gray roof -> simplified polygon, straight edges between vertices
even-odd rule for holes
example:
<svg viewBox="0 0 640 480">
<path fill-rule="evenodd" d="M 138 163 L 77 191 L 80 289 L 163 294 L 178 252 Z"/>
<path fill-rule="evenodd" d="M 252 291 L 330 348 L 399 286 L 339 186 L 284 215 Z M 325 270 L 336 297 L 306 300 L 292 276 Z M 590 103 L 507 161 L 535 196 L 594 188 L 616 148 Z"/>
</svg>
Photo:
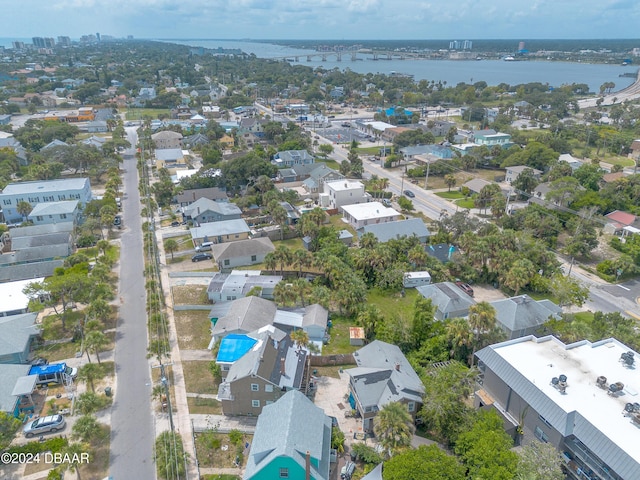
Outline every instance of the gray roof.
<svg viewBox="0 0 640 480">
<path fill-rule="evenodd" d="M 515 172 L 519 174 L 523 172 L 524 170 L 528 169 L 532 170 L 534 174 L 538 175 L 542 173 L 544 173 L 543 172 L 537 169 L 524 165 L 520 165 L 518 166 L 514 166 L 506 167 L 505 170 Z"/>
<path fill-rule="evenodd" d="M 156 159 L 166 161 L 174 161 L 178 159 L 183 159 L 184 156 L 182 150 L 177 148 L 170 148 L 168 149 L 155 149 L 155 155 Z"/>
<path fill-rule="evenodd" d="M 423 221 L 418 218 L 410 218 L 405 220 L 401 220 L 378 224 L 368 225 L 358 230 L 358 234 L 360 237 L 365 233 L 370 232 L 374 234 L 378 241 L 383 243 L 393 239 L 397 239 L 403 237 L 410 237 L 414 235 L 418 237 L 429 237 L 431 234 Z"/>
<path fill-rule="evenodd" d="M 559 320 L 558 307 L 552 302 L 548 302 L 555 306 L 551 311 L 547 305 L 533 299 L 526 294 L 506 299 L 490 302 L 496 311 L 497 320 L 502 327 L 508 331 L 513 332 L 521 331 L 540 326 L 548 321 L 551 316 Z"/>
<path fill-rule="evenodd" d="M 71 232 L 62 232 L 54 233 L 30 236 L 12 237 L 12 248 L 14 251 L 18 251 L 30 248 L 45 247 L 53 247 L 59 245 L 64 245 L 67 249 L 71 241 Z M 57 256 L 55 255 L 47 255 L 50 256 Z"/>
<path fill-rule="evenodd" d="M 153 141 L 159 140 L 178 139 L 182 139 L 183 135 L 177 132 L 175 132 L 170 130 L 166 130 L 154 134 L 153 133 L 151 137 Z"/>
<path fill-rule="evenodd" d="M 465 293 L 452 282 L 442 282 L 416 287 L 416 289 L 424 298 L 431 299 L 433 304 L 440 312 L 445 313 L 468 311 L 469 307 L 476 303 L 470 296 Z"/>
<path fill-rule="evenodd" d="M 240 208 L 235 204 L 230 202 L 217 202 L 207 198 L 202 197 L 193 202 L 189 206 L 182 208 L 185 215 L 193 218 L 198 215 L 207 211 L 212 211 L 226 216 L 235 215 L 240 215 L 242 212 Z"/>
<path fill-rule="evenodd" d="M 74 230 L 75 226 L 73 222 L 69 221 L 70 222 L 61 222 L 53 224 L 34 225 L 22 227 L 17 227 L 10 230 L 11 238 L 14 240 L 21 237 L 25 237 L 55 233 L 64 232 L 71 232 Z"/>
<path fill-rule="evenodd" d="M 422 155 L 423 154 L 430 153 L 432 150 L 431 145 L 416 145 L 414 146 L 409 146 L 401 148 L 400 151 L 403 155 L 408 156 Z"/>
<path fill-rule="evenodd" d="M 213 318 L 219 318 L 212 330 L 212 335 L 223 335 L 240 332 L 248 333 L 267 325 L 272 325 L 276 312 L 276 303 L 256 296 L 251 296 L 238 299 L 232 302 L 224 302 L 231 305 L 225 305 L 226 313 L 220 309 L 216 310 L 217 305 L 212 310 L 210 314 Z M 221 313 L 225 313 L 223 317 L 216 316 Z"/>
<path fill-rule="evenodd" d="M 88 178 L 69 178 L 65 179 L 60 179 L 44 181 L 27 181 L 8 184 L 4 189 L 2 193 L 15 195 L 20 194 L 24 194 L 50 192 L 55 192 L 71 190 L 82 190 L 88 181 Z"/>
<path fill-rule="evenodd" d="M 260 275 L 260 272 L 235 270 L 230 273 L 224 273 L 218 272 L 214 274 L 209 284 L 207 292 L 220 292 L 224 290 L 232 289 L 245 295 L 254 287 L 273 287 L 284 278 L 279 275 Z"/>
<path fill-rule="evenodd" d="M 322 172 L 325 168 L 330 170 L 324 163 L 319 162 L 317 163 L 297 165 L 293 165 L 290 169 L 294 171 L 298 176 L 302 176 L 311 175 L 312 172 L 318 170 L 318 173 Z"/>
<path fill-rule="evenodd" d="M 294 389 L 301 389 L 308 351 L 304 349 L 295 348 L 294 344 L 289 336 L 282 336 L 282 332 L 275 327 L 272 334 L 271 329 L 261 329 L 255 337 L 259 342 L 239 359 L 231 365 L 225 380 L 223 389 L 227 389 L 229 385 L 235 381 L 248 377 L 259 377 L 279 388 Z M 266 362 L 267 358 L 272 358 L 274 363 Z M 282 368 L 282 359 L 284 359 L 284 372 Z M 264 354 L 269 349 L 270 353 Z"/>
<path fill-rule="evenodd" d="M 471 180 L 470 180 L 463 184 L 463 187 L 467 187 L 472 192 L 478 193 L 486 186 L 491 184 L 492 182 L 479 178 L 475 178 Z"/>
<path fill-rule="evenodd" d="M 274 245 L 268 237 L 257 238 L 235 241 L 226 243 L 216 244 L 212 246 L 212 253 L 216 261 L 220 261 L 222 260 L 247 257 L 253 255 L 259 255 L 266 254 L 275 250 Z M 213 222 L 217 224 L 222 222 Z"/>
<path fill-rule="evenodd" d="M 10 355 L 23 352 L 31 337 L 38 334 L 39 330 L 36 324 L 37 313 L 26 313 L 4 317 L 0 317 L 0 356 Z"/>
<path fill-rule="evenodd" d="M 299 164 L 300 162 L 307 163 L 313 162 L 314 158 L 308 151 L 304 150 L 289 150 L 287 151 L 281 151 L 276 153 L 275 161 L 281 160 L 279 161 L 287 163 Z"/>
<path fill-rule="evenodd" d="M 242 233 L 249 233 L 250 229 L 244 219 L 234 219 L 232 220 L 228 220 L 206 223 L 198 227 L 195 227 L 190 230 L 192 238 L 214 237 Z"/>
<path fill-rule="evenodd" d="M 12 394 L 17 381 L 20 378 L 28 375 L 31 365 L 26 365 L 0 364 L 0 410 L 12 414 L 18 399 Z"/>
<path fill-rule="evenodd" d="M 32 218 L 38 216 L 50 215 L 71 214 L 78 209 L 78 200 L 70 200 L 68 201 L 64 201 L 40 203 L 35 205 L 29 215 Z"/>
<path fill-rule="evenodd" d="M 346 370 L 349 375 L 358 399 L 363 406 L 376 406 L 380 409 L 388 403 L 405 399 L 410 401 L 421 402 L 425 389 L 420 379 L 398 347 L 381 341 L 376 340 L 360 349 L 353 354 L 358 367 Z"/>
<path fill-rule="evenodd" d="M 377 466 L 361 479 L 362 480 L 383 480 L 383 464 L 381 463 L 377 465 Z"/>
<path fill-rule="evenodd" d="M 63 266 L 64 261 L 61 259 L 57 260 L 18 264 L 7 265 L 0 267 L 0 282 L 4 282 L 38 278 L 51 276 L 56 268 Z"/>
<path fill-rule="evenodd" d="M 213 200 L 219 199 L 220 200 L 228 200 L 228 196 L 224 190 L 217 187 L 212 187 L 208 188 L 194 189 L 185 190 L 181 193 L 176 196 L 178 203 L 194 202 L 200 198 L 207 198 Z"/>
<path fill-rule="evenodd" d="M 11 395 L 17 396 L 26 395 L 30 395 L 34 391 L 38 377 L 37 375 L 29 375 L 18 378 L 16 382 L 13 390 Z"/>
<path fill-rule="evenodd" d="M 57 139 L 55 139 L 40 149 L 40 151 L 55 147 L 60 146 L 68 147 L 69 145 L 67 143 Z"/>
<path fill-rule="evenodd" d="M 324 411 L 315 405 L 303 393 L 293 390 L 288 392 L 273 404 L 264 407 L 258 419 L 255 433 L 243 479 L 249 480 L 253 478 L 264 468 L 282 457 L 288 457 L 297 463 L 304 473 L 306 462 L 306 453 L 318 461 L 318 467 L 311 466 L 311 477 L 317 480 L 329 480 L 329 457 L 331 437 L 331 421 Z"/>
<path fill-rule="evenodd" d="M 316 325 L 325 328 L 327 327 L 328 317 L 328 311 L 322 306 L 318 304 L 314 304 L 306 307 L 304 312 L 302 326 L 305 327 L 312 325 Z"/>
</svg>

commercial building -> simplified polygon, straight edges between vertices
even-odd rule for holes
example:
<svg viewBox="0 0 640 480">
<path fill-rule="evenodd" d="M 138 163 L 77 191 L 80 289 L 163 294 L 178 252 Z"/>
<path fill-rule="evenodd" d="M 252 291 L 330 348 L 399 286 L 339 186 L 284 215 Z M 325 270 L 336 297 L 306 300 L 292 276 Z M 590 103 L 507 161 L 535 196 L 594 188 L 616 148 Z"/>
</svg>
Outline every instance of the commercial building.
<svg viewBox="0 0 640 480">
<path fill-rule="evenodd" d="M 566 345 L 552 335 L 540 338 L 529 336 L 489 346 L 476 353 L 480 375 L 480 387 L 474 396 L 477 407 L 497 410 L 504 418 L 508 433 L 512 434 L 518 444 L 535 439 L 552 444 L 561 452 L 568 478 L 579 480 L 632 480 L 638 478 L 640 470 L 640 406 L 638 399 L 640 380 L 636 366 L 637 353 L 615 339 L 608 339 L 593 343 L 586 340 Z"/>
</svg>

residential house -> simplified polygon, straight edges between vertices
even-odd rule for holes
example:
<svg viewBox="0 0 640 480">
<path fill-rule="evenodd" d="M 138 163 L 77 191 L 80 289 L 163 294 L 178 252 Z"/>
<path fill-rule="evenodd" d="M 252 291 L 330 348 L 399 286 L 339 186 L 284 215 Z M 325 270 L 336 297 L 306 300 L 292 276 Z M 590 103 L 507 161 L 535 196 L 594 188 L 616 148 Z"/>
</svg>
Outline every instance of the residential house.
<svg viewBox="0 0 640 480">
<path fill-rule="evenodd" d="M 606 339 L 594 343 L 584 340 L 566 345 L 552 335 L 540 338 L 529 336 L 488 346 L 476 353 L 480 375 L 479 389 L 474 396 L 475 405 L 480 408 L 494 410 L 503 417 L 507 432 L 521 445 L 536 439 L 554 446 L 560 454 L 567 477 L 572 480 L 608 480 L 635 479 L 640 469 L 640 451 L 633 440 L 638 438 L 640 421 L 636 404 L 638 378 L 636 364 L 639 354 L 615 339 Z"/>
<path fill-rule="evenodd" d="M 242 211 L 236 204 L 229 202 L 219 202 L 205 198 L 200 198 L 191 204 L 182 208 L 183 219 L 187 220 L 191 220 L 198 225 L 211 222 L 216 222 L 230 220 L 236 220 L 241 218 Z"/>
<path fill-rule="evenodd" d="M 55 147 L 69 147 L 69 144 L 60 140 L 56 139 L 54 139 L 46 145 L 40 149 L 41 152 Z"/>
<path fill-rule="evenodd" d="M 347 205 L 343 205 L 343 217 L 353 228 L 357 230 L 365 226 L 395 221 L 401 218 L 400 213 L 390 207 L 386 207 L 379 202 L 370 202 L 361 204 Z"/>
<path fill-rule="evenodd" d="M 156 149 L 160 150 L 163 149 L 181 149 L 182 143 L 183 135 L 177 132 L 169 130 L 165 130 L 160 132 L 154 133 L 151 137 L 154 143 Z"/>
<path fill-rule="evenodd" d="M 164 149 L 156 149 L 154 153 L 155 157 L 155 164 L 157 168 L 163 168 L 170 169 L 183 168 L 187 166 L 187 158 L 185 155 L 185 151 L 179 148 L 168 148 Z"/>
<path fill-rule="evenodd" d="M 103 146 L 106 141 L 106 138 L 93 135 L 92 136 L 81 141 L 81 143 L 87 145 L 92 146 L 99 150 L 102 150 Z"/>
<path fill-rule="evenodd" d="M 233 136 L 226 134 L 225 133 L 218 141 L 223 148 L 227 150 L 233 149 L 235 145 L 235 140 Z"/>
<path fill-rule="evenodd" d="M 626 177 L 626 174 L 622 171 L 618 171 L 620 172 L 605 173 L 599 183 L 600 183 L 601 188 L 608 184 L 614 184 L 618 182 L 625 177 Z"/>
<path fill-rule="evenodd" d="M 468 181 L 461 186 L 468 188 L 471 193 L 478 194 L 486 186 L 490 185 L 494 183 L 480 178 L 475 178 Z"/>
<path fill-rule="evenodd" d="M 265 328 L 259 333 L 256 345 L 231 365 L 224 380 L 218 387 L 218 399 L 221 403 L 223 414 L 232 415 L 257 416 L 262 412 L 262 408 L 275 402 L 289 390 L 300 390 L 306 395 L 310 381 L 310 369 L 309 352 L 306 348 L 295 345 L 291 338 L 276 329 Z"/>
<path fill-rule="evenodd" d="M 374 420 L 378 412 L 387 404 L 393 402 L 400 402 L 406 406 L 413 419 L 422 406 L 422 397 L 425 392 L 424 385 L 398 346 L 376 340 L 356 351 L 353 355 L 358 367 L 344 370 L 349 377 L 349 402 L 352 408 L 357 410 L 362 420 L 362 427 L 364 431 L 372 431 L 374 426 Z"/>
<path fill-rule="evenodd" d="M 250 334 L 230 334 L 221 339 L 216 358 L 216 362 L 220 367 L 221 376 L 224 381 L 229 370 L 233 364 L 252 349 L 258 342 L 260 335 L 259 330 Z M 279 331 L 282 335 L 273 339 L 276 341 L 280 341 L 287 335 L 283 332 Z M 276 332 L 275 327 L 272 327 L 272 332 Z"/>
<path fill-rule="evenodd" d="M 288 333 L 298 329 L 304 330 L 308 335 L 310 342 L 317 346 L 320 352 L 324 342 L 327 338 L 327 327 L 329 319 L 328 311 L 323 307 L 316 304 L 301 308 L 285 310 L 279 310 L 272 301 L 257 296 L 241 297 L 231 302 L 222 302 L 213 306 L 210 312 L 210 317 L 212 324 L 212 344 L 231 333 L 248 333 L 266 326 L 273 326 Z"/>
<path fill-rule="evenodd" d="M 442 160 L 448 160 L 453 158 L 453 150 L 448 146 L 435 144 L 426 146 L 424 153 L 417 154 L 413 156 L 413 160 L 416 164 L 421 165 L 425 165 L 429 163 L 433 163 Z"/>
<path fill-rule="evenodd" d="M 533 174 L 536 179 L 540 179 L 543 172 L 537 169 L 532 168 L 527 166 L 513 166 L 509 167 L 506 167 L 505 181 L 510 184 L 512 184 L 524 170 L 532 170 Z"/>
<path fill-rule="evenodd" d="M 269 237 L 254 238 L 215 244 L 211 248 L 214 259 L 217 263 L 220 270 L 228 270 L 232 268 L 259 264 L 264 262 L 266 255 L 276 249 Z"/>
<path fill-rule="evenodd" d="M 407 127 L 399 126 L 395 126 L 391 128 L 387 128 L 380 134 L 380 138 L 384 141 L 392 143 L 394 142 L 397 136 L 405 132 L 411 131 L 412 129 Z"/>
<path fill-rule="evenodd" d="M 35 205 L 27 218 L 35 225 L 50 224 L 52 223 L 69 222 L 77 223 L 78 217 L 80 214 L 78 200 L 67 200 L 67 201 L 40 203 Z"/>
<path fill-rule="evenodd" d="M 468 316 L 470 307 L 476 303 L 472 298 L 452 282 L 442 282 L 416 287 L 416 290 L 425 298 L 431 300 L 433 305 L 436 309 L 435 318 L 439 320 L 445 320 L 450 318 L 463 317 Z"/>
<path fill-rule="evenodd" d="M 45 278 L 34 278 L 32 279 L 0 283 L 0 317 L 24 314 L 28 312 L 29 303 L 30 299 L 27 295 L 23 293 L 23 289 L 31 283 L 38 282 L 42 282 Z"/>
<path fill-rule="evenodd" d="M 325 182 L 323 186 L 324 191 L 323 195 L 328 197 L 328 208 L 340 210 L 345 205 L 350 205 L 362 203 L 368 203 L 372 197 L 365 190 L 364 184 L 361 181 L 344 179 L 335 181 Z"/>
<path fill-rule="evenodd" d="M 495 130 L 491 129 L 484 130 L 473 131 L 473 140 L 475 144 L 480 145 L 484 145 L 490 148 L 497 145 L 501 146 L 503 148 L 507 148 L 512 145 L 511 138 L 510 134 L 496 132 Z"/>
<path fill-rule="evenodd" d="M 209 300 L 213 302 L 232 301 L 246 296 L 247 293 L 255 289 L 260 289 L 259 297 L 273 299 L 273 293 L 275 286 L 284 278 L 279 275 L 261 275 L 261 272 L 257 270 L 234 270 L 229 273 L 215 272 L 212 278 L 207 289 L 207 293 Z"/>
<path fill-rule="evenodd" d="M 421 156 L 431 154 L 435 151 L 438 151 L 439 149 L 433 147 L 441 147 L 443 151 L 448 151 L 448 153 L 443 153 L 443 158 L 451 158 L 452 154 L 451 150 L 447 148 L 440 145 L 415 145 L 401 148 L 399 151 L 402 155 L 404 161 L 411 161 L 415 160 L 417 156 Z"/>
<path fill-rule="evenodd" d="M 14 393 L 18 382 L 25 377 L 29 378 L 29 372 L 32 365 L 20 364 L 0 364 L 0 411 L 1 411 L 18 418 L 20 414 L 20 397 Z M 32 383 L 35 383 L 35 379 L 32 375 Z"/>
<path fill-rule="evenodd" d="M 18 223 L 24 220 L 21 214 L 17 213 L 17 205 L 22 201 L 28 202 L 32 207 L 40 203 L 51 202 L 57 202 L 67 200 L 78 200 L 80 205 L 83 206 L 92 199 L 90 183 L 88 178 L 69 178 L 67 179 L 62 179 L 42 181 L 32 181 L 13 183 L 8 184 L 0 194 L 0 207 L 2 207 L 5 219 L 9 223 Z"/>
<path fill-rule="evenodd" d="M 313 169 L 308 170 L 309 166 L 294 166 L 293 169 L 300 175 L 299 171 L 302 167 L 309 172 L 308 177 L 303 182 L 303 186 L 309 195 L 318 194 L 324 190 L 324 183 L 329 181 L 340 180 L 346 178 L 341 173 L 328 167 L 327 165 L 323 163 Z"/>
<path fill-rule="evenodd" d="M 201 133 L 197 133 L 183 138 L 183 142 L 182 143 L 185 148 L 191 149 L 195 147 L 200 146 L 208 145 L 210 142 L 209 138 L 205 134 Z"/>
<path fill-rule="evenodd" d="M 378 241 L 382 243 L 387 242 L 392 239 L 399 239 L 399 238 L 416 236 L 419 240 L 421 244 L 426 244 L 431 234 L 423 221 L 419 218 L 409 218 L 404 220 L 400 220 L 384 223 L 364 226 L 357 231 L 359 239 L 366 233 L 372 233 Z"/>
<path fill-rule="evenodd" d="M 192 240 L 196 247 L 204 242 L 212 242 L 216 244 L 231 242 L 241 240 L 245 240 L 249 238 L 250 230 L 246 222 L 242 219 L 235 219 L 215 222 L 205 223 L 198 227 L 190 229 Z"/>
<path fill-rule="evenodd" d="M 574 172 L 580 167 L 584 164 L 583 163 L 580 159 L 574 157 L 570 154 L 561 154 L 559 157 L 558 161 L 561 162 L 565 162 L 569 164 L 571 168 Z"/>
<path fill-rule="evenodd" d="M 496 311 L 496 317 L 497 323 L 506 334 L 508 339 L 512 339 L 530 335 L 534 335 L 539 332 L 541 327 L 550 319 L 561 320 L 562 309 L 548 299 L 537 301 L 526 295 L 520 295 L 515 297 L 490 302 Z"/>
<path fill-rule="evenodd" d="M 315 161 L 314 157 L 305 150 L 291 150 L 287 151 L 282 151 L 276 153 L 271 163 L 281 168 L 290 168 L 296 165 L 304 165 L 313 164 Z"/>
<path fill-rule="evenodd" d="M 181 208 L 190 205 L 200 198 L 206 198 L 218 202 L 228 202 L 229 199 L 224 189 L 217 187 L 208 187 L 210 188 L 191 189 L 185 190 L 176 196 L 175 200 Z"/>
<path fill-rule="evenodd" d="M 625 232 L 632 233 L 639 233 L 634 230 L 640 228 L 640 219 L 633 214 L 625 211 L 616 210 L 605 215 L 606 223 L 604 228 L 604 232 L 610 234 L 624 234 Z"/>
<path fill-rule="evenodd" d="M 28 162 L 26 149 L 22 146 L 20 142 L 14 138 L 13 134 L 6 132 L 0 131 L 0 148 L 9 148 L 16 154 L 18 161 L 21 166 L 27 166 Z"/>
<path fill-rule="evenodd" d="M 108 126 L 106 121 L 102 120 L 97 120 L 89 122 L 86 125 L 86 131 L 90 133 L 104 133 L 108 132 Z"/>
<path fill-rule="evenodd" d="M 285 394 L 275 403 L 264 408 L 258 419 L 244 475 L 242 480 L 269 480 L 279 478 L 318 480 L 329 480 L 332 428 L 331 421 L 325 413 L 300 392 L 293 390 Z"/>
<path fill-rule="evenodd" d="M 203 115 L 207 118 L 215 119 L 220 118 L 221 114 L 221 109 L 219 106 L 215 105 L 216 106 L 208 105 L 203 105 L 202 107 L 202 111 Z"/>
<path fill-rule="evenodd" d="M 39 334 L 39 328 L 36 323 L 37 313 L 24 313 L 20 314 L 0 317 L 0 364 L 25 364 L 30 362 L 32 344 L 34 340 Z"/>
</svg>

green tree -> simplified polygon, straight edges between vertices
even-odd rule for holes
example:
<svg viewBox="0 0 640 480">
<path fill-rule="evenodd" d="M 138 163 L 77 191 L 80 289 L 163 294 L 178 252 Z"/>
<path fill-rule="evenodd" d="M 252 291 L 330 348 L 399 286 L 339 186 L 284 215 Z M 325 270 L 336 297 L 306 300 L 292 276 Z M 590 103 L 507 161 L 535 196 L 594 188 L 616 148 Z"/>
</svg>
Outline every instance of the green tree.
<svg viewBox="0 0 640 480">
<path fill-rule="evenodd" d="M 83 464 L 83 458 L 81 454 L 90 453 L 90 446 L 85 443 L 70 443 L 62 450 L 64 462 L 61 466 L 62 471 L 68 470 L 76 473 L 77 480 L 81 480 L 80 469 Z"/>
<path fill-rule="evenodd" d="M 7 448 L 14 438 L 17 431 L 20 428 L 21 424 L 20 420 L 5 412 L 0 412 L 0 450 Z"/>
<path fill-rule="evenodd" d="M 414 206 L 412 201 L 407 198 L 403 196 L 399 196 L 397 202 L 398 200 L 398 204 L 403 211 L 412 211 L 414 210 Z"/>
<path fill-rule="evenodd" d="M 101 378 L 102 374 L 101 368 L 97 364 L 89 363 L 84 365 L 79 369 L 78 374 L 78 380 L 86 382 L 90 386 L 92 393 L 95 393 L 95 388 L 94 384 L 95 380 Z"/>
<path fill-rule="evenodd" d="M 28 216 L 31 212 L 33 208 L 29 202 L 23 201 L 19 201 L 16 206 L 16 211 L 23 217 L 23 221 L 26 221 Z"/>
<path fill-rule="evenodd" d="M 87 352 L 87 356 L 89 359 L 89 352 L 94 353 L 99 365 L 100 363 L 99 352 L 103 350 L 110 342 L 106 335 L 100 331 L 91 331 L 86 335 L 84 340 L 85 344 L 85 348 Z"/>
<path fill-rule="evenodd" d="M 105 439 L 105 431 L 102 426 L 93 415 L 84 415 L 77 419 L 72 428 L 72 438 L 80 440 L 81 442 L 92 443 L 92 442 Z"/>
<path fill-rule="evenodd" d="M 504 285 L 513 290 L 516 297 L 519 293 L 520 289 L 528 284 L 531 280 L 536 272 L 534 264 L 526 258 L 520 258 L 514 262 L 504 276 Z"/>
<path fill-rule="evenodd" d="M 448 191 L 451 191 L 451 188 L 455 186 L 457 182 L 457 180 L 455 176 L 451 174 L 446 174 L 444 178 L 445 183 L 448 187 Z"/>
<path fill-rule="evenodd" d="M 280 243 L 273 252 L 274 257 L 276 261 L 280 266 L 280 274 L 284 276 L 284 267 L 290 264 L 292 260 L 292 256 L 291 251 L 286 245 Z"/>
<path fill-rule="evenodd" d="M 481 342 L 483 337 L 490 332 L 496 327 L 497 314 L 495 308 L 489 303 L 484 301 L 471 305 L 469 308 L 469 313 L 468 322 L 474 336 L 473 349 L 471 355 L 471 359 L 470 363 L 472 367 L 474 363 L 474 356 L 477 349 L 483 346 Z"/>
<path fill-rule="evenodd" d="M 436 445 L 432 445 L 426 446 L 422 445 L 414 450 L 409 450 L 393 457 L 384 464 L 384 480 L 404 480 L 427 479 L 450 480 L 464 480 L 467 478 L 465 474 L 465 469 L 454 456 L 448 455 Z"/>
<path fill-rule="evenodd" d="M 581 307 L 589 297 L 589 289 L 581 285 L 579 281 L 571 277 L 559 274 L 555 274 L 551 279 L 549 287 L 551 293 L 558 301 L 559 306 L 569 306 L 574 305 Z"/>
<path fill-rule="evenodd" d="M 105 401 L 92 392 L 86 392 L 79 395 L 76 401 L 76 410 L 80 413 L 84 415 L 91 414 L 96 412 L 105 407 Z M 95 364 L 88 364 L 84 366 L 92 365 L 95 367 L 99 367 Z M 79 373 L 80 376 L 80 370 Z"/>
<path fill-rule="evenodd" d="M 378 326 L 383 322 L 384 318 L 379 308 L 373 304 L 367 304 L 358 314 L 356 321 L 359 326 L 363 327 L 366 341 L 369 342 L 375 338 L 375 333 Z"/>
<path fill-rule="evenodd" d="M 169 239 L 165 240 L 164 245 L 165 251 L 169 252 L 171 254 L 171 258 L 173 261 L 174 257 L 174 253 L 179 249 L 179 245 L 178 244 L 174 239 Z"/>
<path fill-rule="evenodd" d="M 391 456 L 405 448 L 410 446 L 414 429 L 413 420 L 405 404 L 398 402 L 390 402 L 383 406 L 374 420 L 374 431 L 380 443 L 388 453 Z"/>
<path fill-rule="evenodd" d="M 297 345 L 298 349 L 306 348 L 309 343 L 309 337 L 307 332 L 302 329 L 297 329 L 290 333 L 291 340 Z"/>
<path fill-rule="evenodd" d="M 564 480 L 566 477 L 561 468 L 562 462 L 561 456 L 557 449 L 550 443 L 545 443 L 535 440 L 522 447 L 519 451 L 518 465 L 515 480 Z"/>
<path fill-rule="evenodd" d="M 526 198 L 527 195 L 532 193 L 535 188 L 539 182 L 535 175 L 533 169 L 529 168 L 525 168 L 517 177 L 512 183 L 513 187 L 518 191 L 521 198 Z"/>
</svg>

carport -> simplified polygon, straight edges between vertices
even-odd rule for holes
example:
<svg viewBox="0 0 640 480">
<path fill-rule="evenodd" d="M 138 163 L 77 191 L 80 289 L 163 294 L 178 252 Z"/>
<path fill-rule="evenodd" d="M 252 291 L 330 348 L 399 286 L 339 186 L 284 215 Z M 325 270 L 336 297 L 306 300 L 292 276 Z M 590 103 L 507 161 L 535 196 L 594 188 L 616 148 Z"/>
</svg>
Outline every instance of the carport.
<svg viewBox="0 0 640 480">
<path fill-rule="evenodd" d="M 37 375 L 31 375 L 27 376 L 18 377 L 11 395 L 18 397 L 18 405 L 19 413 L 28 413 L 26 412 L 34 413 L 35 404 L 33 400 L 32 395 L 36 387 Z"/>
</svg>

